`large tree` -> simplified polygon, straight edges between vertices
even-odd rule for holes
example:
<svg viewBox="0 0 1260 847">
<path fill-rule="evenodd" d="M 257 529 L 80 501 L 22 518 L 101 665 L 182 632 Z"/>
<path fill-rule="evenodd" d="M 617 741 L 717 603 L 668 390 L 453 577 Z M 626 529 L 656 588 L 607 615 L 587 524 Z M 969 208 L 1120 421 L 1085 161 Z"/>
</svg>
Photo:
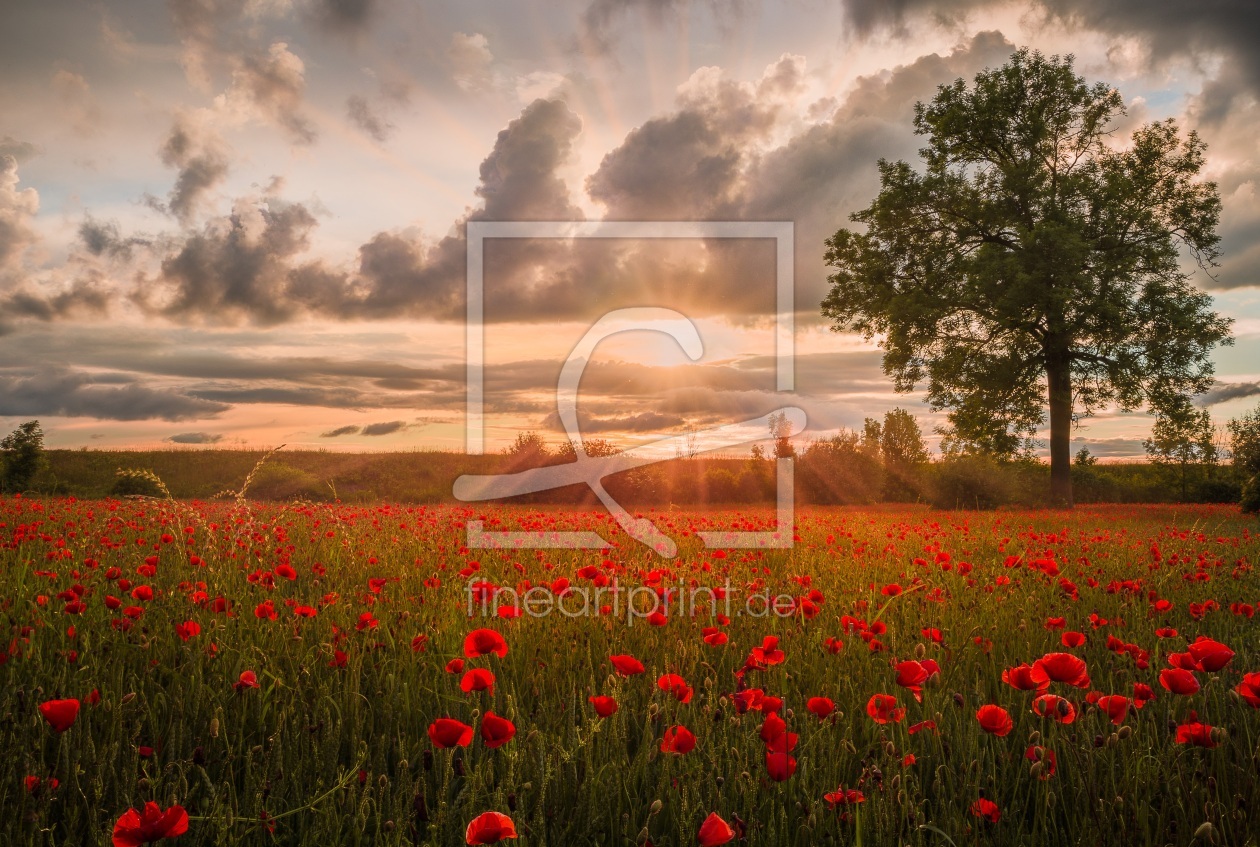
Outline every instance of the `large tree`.
<svg viewBox="0 0 1260 847">
<path fill-rule="evenodd" d="M 915 104 L 915 131 L 928 137 L 920 169 L 903 162 L 879 161 L 881 191 L 867 208 L 851 216 L 865 231 L 839 230 L 827 243 L 826 260 L 834 269 L 822 311 L 836 329 L 880 338 L 884 368 L 901 392 L 925 382 L 931 407 L 950 410 L 950 439 L 999 454 L 1017 452 L 1049 419 L 1052 499 L 1063 506 L 1072 503 L 1070 436 L 1075 420 L 1105 406 L 1166 408 L 1212 384 L 1211 347 L 1229 341 L 1229 321 L 1212 312 L 1210 298 L 1194 286 L 1183 264 L 1190 259 L 1205 269 L 1216 265 L 1220 200 L 1215 184 L 1199 179 L 1205 147 L 1193 132 L 1183 139 L 1172 120 L 1142 126 L 1124 145 L 1112 139 L 1125 106 L 1118 91 L 1102 83 L 1090 85 L 1073 71 L 1073 59 L 1020 50 L 1001 68 L 984 70 L 969 87 L 962 79 L 940 87 L 931 104 Z"/>
</svg>

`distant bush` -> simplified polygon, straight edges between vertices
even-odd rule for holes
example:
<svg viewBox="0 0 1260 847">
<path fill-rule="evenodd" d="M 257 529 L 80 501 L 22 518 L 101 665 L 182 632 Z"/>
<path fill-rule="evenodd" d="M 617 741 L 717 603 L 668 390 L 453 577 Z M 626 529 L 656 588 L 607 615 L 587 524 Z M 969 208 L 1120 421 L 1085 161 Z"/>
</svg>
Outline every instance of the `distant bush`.
<svg viewBox="0 0 1260 847">
<path fill-rule="evenodd" d="M 247 495 L 250 499 L 281 501 L 306 500 L 320 502 L 332 500 L 332 490 L 314 474 L 281 462 L 271 461 L 259 468 L 250 485 Z"/>
<path fill-rule="evenodd" d="M 1242 489 L 1240 504 L 1244 513 L 1260 513 L 1260 474 L 1251 478 Z"/>
<path fill-rule="evenodd" d="M 804 450 L 796 461 L 797 487 L 807 501 L 816 504 L 868 504 L 880 501 L 884 483 L 884 472 L 878 456 L 865 449 L 857 433 L 843 432 L 831 438 L 813 442 Z"/>
<path fill-rule="evenodd" d="M 927 498 L 932 506 L 943 509 L 969 509 L 988 510 L 1020 501 L 1020 468 L 1010 463 L 1004 463 L 988 456 L 963 454 L 945 457 L 932 465 L 927 480 Z"/>
<path fill-rule="evenodd" d="M 156 479 L 137 473 L 119 473 L 109 491 L 109 496 L 119 498 L 134 496 L 157 497 L 164 497 L 165 495 Z"/>
</svg>

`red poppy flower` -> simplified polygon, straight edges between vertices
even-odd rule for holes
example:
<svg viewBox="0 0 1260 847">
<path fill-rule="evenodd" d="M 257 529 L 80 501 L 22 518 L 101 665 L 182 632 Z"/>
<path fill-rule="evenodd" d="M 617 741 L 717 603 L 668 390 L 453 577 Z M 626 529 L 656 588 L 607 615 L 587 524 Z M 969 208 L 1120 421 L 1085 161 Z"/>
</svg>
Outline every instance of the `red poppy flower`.
<svg viewBox="0 0 1260 847">
<path fill-rule="evenodd" d="M 1083 633 L 1076 631 L 1065 631 L 1061 637 L 1061 642 L 1064 647 L 1071 648 L 1078 647 L 1086 643 L 1086 637 Z"/>
<path fill-rule="evenodd" d="M 1215 672 L 1220 670 L 1232 660 L 1234 652 L 1224 645 L 1204 636 L 1199 636 L 1194 642 L 1188 645 L 1187 650 L 1201 670 L 1208 672 Z"/>
<path fill-rule="evenodd" d="M 256 673 L 251 670 L 246 670 L 241 673 L 237 682 L 233 683 L 234 689 L 239 692 L 249 688 L 258 688 L 259 684 L 257 678 Z"/>
<path fill-rule="evenodd" d="M 1071 654 L 1061 653 L 1049 653 L 1036 661 L 1033 666 L 1033 673 L 1040 671 L 1049 681 L 1060 682 L 1080 688 L 1088 688 L 1090 684 L 1086 663 L 1078 657 Z"/>
<path fill-rule="evenodd" d="M 589 697 L 589 700 L 593 705 L 598 716 L 602 718 L 607 718 L 618 711 L 619 705 L 615 699 L 611 697 L 598 695 Z"/>
<path fill-rule="evenodd" d="M 894 696 L 886 694 L 876 694 L 871 697 L 866 708 L 867 713 L 876 723 L 885 724 L 890 722 L 897 723 L 904 718 L 906 710 L 897 706 L 897 701 Z"/>
<path fill-rule="evenodd" d="M 918 661 L 908 660 L 896 664 L 895 668 L 897 673 L 896 684 L 911 691 L 917 701 L 922 702 L 922 685 L 928 678 L 930 674 L 928 669 Z"/>
<path fill-rule="evenodd" d="M 751 710 L 759 710 L 762 701 L 765 695 L 763 689 L 751 688 L 733 693 L 732 698 L 737 714 L 743 714 Z"/>
<path fill-rule="evenodd" d="M 439 718 L 430 725 L 428 732 L 430 739 L 435 746 L 441 749 L 446 749 L 458 746 L 466 747 L 471 743 L 473 736 L 473 728 L 459 721 L 449 718 Z"/>
<path fill-rule="evenodd" d="M 187 832 L 189 822 L 187 813 L 182 806 L 174 805 L 163 811 L 156 803 L 149 801 L 142 811 L 128 809 L 117 821 L 113 830 L 112 841 L 113 847 L 135 847 L 165 838 L 178 836 Z"/>
<path fill-rule="evenodd" d="M 506 815 L 495 812 L 485 812 L 471 821 L 466 829 L 466 844 L 473 846 L 494 844 L 506 839 L 514 839 L 518 837 L 512 819 Z"/>
<path fill-rule="evenodd" d="M 1209 749 L 1217 746 L 1217 742 L 1213 736 L 1213 727 L 1196 721 L 1177 726 L 1176 740 L 1177 744 L 1191 744 Z"/>
<path fill-rule="evenodd" d="M 1077 712 L 1073 704 L 1065 698 L 1050 694 L 1045 694 L 1034 698 L 1032 711 L 1040 717 L 1049 717 L 1062 724 L 1070 724 L 1075 721 Z"/>
<path fill-rule="evenodd" d="M 642 663 L 630 655 L 623 654 L 610 656 L 610 660 L 618 674 L 624 677 L 640 674 L 645 672 L 645 668 Z"/>
<path fill-rule="evenodd" d="M 466 636 L 463 647 L 464 655 L 469 658 L 474 658 L 487 655 L 492 653 L 503 659 L 508 653 L 508 645 L 501 634 L 493 630 L 483 628 L 472 631 Z"/>
<path fill-rule="evenodd" d="M 1140 709 L 1148 702 L 1155 699 L 1156 695 L 1149 685 L 1139 682 L 1135 682 L 1133 700 L 1135 707 Z"/>
<path fill-rule="evenodd" d="M 807 702 L 806 707 L 808 711 L 817 716 L 819 720 L 823 720 L 830 716 L 835 710 L 834 702 L 830 699 L 825 697 L 812 697 Z"/>
<path fill-rule="evenodd" d="M 767 713 L 759 732 L 759 736 L 763 742 L 768 744 L 778 736 L 786 731 L 786 722 L 775 713 Z"/>
<path fill-rule="evenodd" d="M 492 749 L 500 747 L 512 740 L 516 733 L 516 727 L 511 721 L 496 715 L 488 710 L 481 721 L 480 733 L 487 747 Z"/>
<path fill-rule="evenodd" d="M 1169 668 L 1161 671 L 1159 678 L 1161 686 L 1172 693 L 1184 696 L 1190 696 L 1199 691 L 1200 685 L 1192 672 L 1181 668 Z"/>
<path fill-rule="evenodd" d="M 1038 689 L 1046 685 L 1048 681 L 1044 673 L 1036 670 L 1026 663 L 1003 671 L 1001 677 L 1002 681 L 1016 689 L 1025 691 Z"/>
<path fill-rule="evenodd" d="M 1001 813 L 996 803 L 984 798 L 980 798 L 971 805 L 970 810 L 971 814 L 977 817 L 982 818 L 991 823 L 997 823 L 1000 819 Z"/>
<path fill-rule="evenodd" d="M 75 721 L 80 709 L 80 701 L 76 699 L 63 699 L 61 700 L 51 700 L 40 704 L 38 708 L 41 715 L 57 733 L 65 732 Z"/>
<path fill-rule="evenodd" d="M 910 735 L 914 735 L 923 730 L 936 730 L 936 724 L 934 720 L 929 719 L 910 725 L 907 730 Z"/>
<path fill-rule="evenodd" d="M 864 802 L 866 798 L 861 790 L 853 789 L 847 789 L 840 787 L 835 791 L 824 794 L 823 798 L 830 808 L 834 809 L 841 806 L 853 805 Z"/>
<path fill-rule="evenodd" d="M 467 694 L 484 691 L 488 694 L 492 694 L 495 681 L 494 674 L 485 668 L 474 668 L 463 675 L 460 682 L 460 689 Z"/>
<path fill-rule="evenodd" d="M 722 646 L 728 643 L 729 639 L 728 635 L 717 627 L 710 626 L 704 628 L 702 634 L 704 643 L 710 646 Z"/>
<path fill-rule="evenodd" d="M 684 704 L 691 702 L 693 695 L 693 690 L 680 675 L 672 674 L 665 674 L 658 679 L 657 686 L 659 690 L 670 693 L 677 701 Z"/>
<path fill-rule="evenodd" d="M 1168 627 L 1156 629 L 1155 634 L 1161 638 L 1175 638 L 1179 634 L 1177 629 Z"/>
<path fill-rule="evenodd" d="M 201 627 L 197 622 L 189 620 L 175 625 L 176 634 L 180 637 L 182 641 L 186 642 L 191 638 L 201 633 Z"/>
<path fill-rule="evenodd" d="M 982 727 L 986 732 L 1000 737 L 1007 735 L 1013 729 L 1014 723 L 1008 712 L 999 706 L 991 704 L 986 704 L 979 709 L 976 716 Z"/>
<path fill-rule="evenodd" d="M 766 667 L 778 664 L 784 661 L 785 655 L 783 651 L 778 648 L 779 638 L 775 636 L 765 636 L 762 645 L 751 650 L 751 657 L 759 666 Z"/>
<path fill-rule="evenodd" d="M 1118 726 L 1122 724 L 1127 714 L 1131 702 L 1128 698 L 1121 695 L 1107 695 L 1099 698 L 1096 702 L 1097 707 L 1105 712 L 1113 723 Z"/>
<path fill-rule="evenodd" d="M 669 728 L 665 733 L 660 745 L 660 750 L 667 753 L 686 754 L 696 747 L 696 739 L 693 733 L 684 726 L 679 725 Z"/>
<path fill-rule="evenodd" d="M 1247 673 L 1243 677 L 1238 686 L 1234 689 L 1248 704 L 1254 708 L 1260 708 L 1260 673 Z"/>
<path fill-rule="evenodd" d="M 797 767 L 797 760 L 785 751 L 772 751 L 768 750 L 765 757 L 767 772 L 771 779 L 777 782 L 784 782 L 793 775 Z"/>
<path fill-rule="evenodd" d="M 700 847 L 719 847 L 731 841 L 735 837 L 735 832 L 728 823 L 714 812 L 709 814 L 702 824 L 698 832 L 697 837 Z"/>
<path fill-rule="evenodd" d="M 446 664 L 445 669 L 447 673 L 456 674 L 463 672 L 465 665 L 464 659 L 459 658 L 452 659 Z"/>
</svg>

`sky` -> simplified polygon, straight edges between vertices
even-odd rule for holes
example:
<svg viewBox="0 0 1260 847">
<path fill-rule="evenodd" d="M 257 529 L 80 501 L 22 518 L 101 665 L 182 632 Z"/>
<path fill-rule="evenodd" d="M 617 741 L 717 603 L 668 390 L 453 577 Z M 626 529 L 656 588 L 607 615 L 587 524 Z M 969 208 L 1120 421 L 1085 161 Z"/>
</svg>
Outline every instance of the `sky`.
<svg viewBox="0 0 1260 847">
<path fill-rule="evenodd" d="M 895 394 L 876 345 L 830 329 L 818 311 L 827 289 L 824 241 L 878 193 L 877 159 L 917 159 L 912 109 L 943 84 L 1003 64 L 1017 47 L 1075 56 L 1078 73 L 1116 86 L 1128 106 L 1116 136 L 1169 117 L 1208 142 L 1206 171 L 1223 198 L 1221 266 L 1194 279 L 1234 323 L 1235 344 L 1215 352 L 1217 386 L 1198 400 L 1221 422 L 1260 401 L 1260 39 L 1260 11 L 1244 0 L 1191 4 L 1169 0 L 830 0 L 631 0 L 406 2 L 402 0 L 171 0 L 155 3 L 14 0 L 0 28 L 0 431 L 39 417 L 51 448 L 272 447 L 342 450 L 461 449 L 464 445 L 466 224 L 470 221 L 790 221 L 794 224 L 795 392 L 775 391 L 775 249 L 772 240 L 492 240 L 485 245 L 485 444 L 498 450 L 526 429 L 560 442 L 555 386 L 563 361 L 594 320 L 616 308 L 643 306 L 674 308 L 695 322 L 705 351 L 695 363 L 661 333 L 627 332 L 598 346 L 581 381 L 582 432 L 626 447 L 800 406 L 809 418 L 805 437 L 822 437 L 898 406 L 915 411 L 928 435 L 944 421 L 915 394 Z M 1103 411 L 1075 430 L 1073 442 L 1103 457 L 1139 456 L 1152 419 L 1143 412 Z"/>
</svg>

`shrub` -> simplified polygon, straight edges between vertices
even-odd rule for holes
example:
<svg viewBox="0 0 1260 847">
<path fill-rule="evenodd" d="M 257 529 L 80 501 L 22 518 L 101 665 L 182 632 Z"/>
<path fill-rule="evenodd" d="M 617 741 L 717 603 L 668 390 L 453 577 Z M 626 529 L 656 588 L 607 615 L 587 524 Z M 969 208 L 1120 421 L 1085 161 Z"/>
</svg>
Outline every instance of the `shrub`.
<svg viewBox="0 0 1260 847">
<path fill-rule="evenodd" d="M 1241 507 L 1244 513 L 1260 513 L 1260 474 L 1252 477 L 1244 487 L 1242 491 L 1240 502 Z"/>
<path fill-rule="evenodd" d="M 927 495 L 931 506 L 943 509 L 968 509 L 987 510 L 1015 503 L 1020 499 L 1019 468 L 984 455 L 961 454 L 944 457 L 933 465 L 928 478 Z"/>
</svg>

